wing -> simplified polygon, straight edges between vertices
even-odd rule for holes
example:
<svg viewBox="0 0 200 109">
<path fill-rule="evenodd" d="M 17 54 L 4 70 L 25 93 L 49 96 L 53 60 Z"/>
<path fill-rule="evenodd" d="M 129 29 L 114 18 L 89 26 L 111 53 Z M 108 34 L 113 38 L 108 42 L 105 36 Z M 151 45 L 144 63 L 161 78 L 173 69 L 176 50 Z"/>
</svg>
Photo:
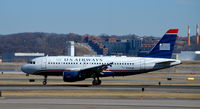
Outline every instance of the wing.
<svg viewBox="0 0 200 109">
<path fill-rule="evenodd" d="M 105 64 L 91 67 L 87 67 L 81 70 L 82 72 L 86 71 L 99 72 L 103 72 L 101 71 L 106 70 L 110 65 L 111 67 L 113 63 L 108 63 L 110 64 Z"/>
<path fill-rule="evenodd" d="M 99 74 L 104 70 L 105 70 L 110 66 L 112 66 L 113 62 L 112 63 L 104 64 L 90 67 L 86 67 L 81 69 L 77 68 L 75 68 L 69 69 L 73 71 L 79 72 L 82 74 L 80 75 L 90 76 L 94 74 L 100 75 Z"/>
</svg>

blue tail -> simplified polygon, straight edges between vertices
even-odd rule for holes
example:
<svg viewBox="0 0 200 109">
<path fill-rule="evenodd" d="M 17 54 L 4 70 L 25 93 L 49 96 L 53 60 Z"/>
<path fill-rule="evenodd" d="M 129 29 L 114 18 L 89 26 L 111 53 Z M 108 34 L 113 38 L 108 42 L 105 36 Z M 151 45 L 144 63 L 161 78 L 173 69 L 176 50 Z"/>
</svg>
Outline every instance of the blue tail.
<svg viewBox="0 0 200 109">
<path fill-rule="evenodd" d="M 171 58 L 172 54 L 172 53 L 174 49 L 175 42 L 177 37 L 178 29 L 169 29 L 159 42 L 154 47 L 147 56 L 144 57 L 148 57 L 161 58 Z"/>
</svg>

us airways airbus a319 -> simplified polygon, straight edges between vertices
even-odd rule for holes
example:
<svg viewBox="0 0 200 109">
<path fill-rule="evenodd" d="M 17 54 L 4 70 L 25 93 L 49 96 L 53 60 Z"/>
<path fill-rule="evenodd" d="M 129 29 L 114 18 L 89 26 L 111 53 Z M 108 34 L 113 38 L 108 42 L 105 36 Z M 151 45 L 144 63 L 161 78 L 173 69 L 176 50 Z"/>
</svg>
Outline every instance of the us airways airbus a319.
<svg viewBox="0 0 200 109">
<path fill-rule="evenodd" d="M 62 76 L 64 81 L 67 82 L 74 82 L 84 80 L 88 78 L 93 78 L 92 84 L 95 85 L 100 85 L 101 83 L 100 77 L 117 76 L 121 76 L 134 75 L 148 72 L 171 67 L 182 63 L 181 62 L 180 60 L 173 59 L 169 59 L 171 58 L 175 43 L 177 37 L 178 29 L 169 29 L 166 33 L 161 39 L 145 57 L 132 57 L 120 56 L 122 57 L 114 56 L 103 56 L 81 57 L 74 56 L 76 57 L 68 56 L 50 56 L 40 57 L 33 59 L 29 62 L 21 67 L 22 71 L 28 74 L 37 75 L 43 75 L 44 77 L 43 85 L 47 85 L 47 77 L 50 76 Z"/>
</svg>

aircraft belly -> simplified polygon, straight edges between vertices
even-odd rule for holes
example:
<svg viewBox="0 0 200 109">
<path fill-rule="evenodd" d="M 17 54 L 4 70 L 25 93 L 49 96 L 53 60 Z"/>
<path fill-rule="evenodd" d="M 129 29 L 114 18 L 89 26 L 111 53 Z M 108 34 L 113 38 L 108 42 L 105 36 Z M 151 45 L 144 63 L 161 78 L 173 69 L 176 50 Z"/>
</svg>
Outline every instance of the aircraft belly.
<svg viewBox="0 0 200 109">
<path fill-rule="evenodd" d="M 33 74 L 38 75 L 43 75 L 56 76 L 62 76 L 63 74 L 63 70 L 41 70 L 36 72 Z"/>
</svg>

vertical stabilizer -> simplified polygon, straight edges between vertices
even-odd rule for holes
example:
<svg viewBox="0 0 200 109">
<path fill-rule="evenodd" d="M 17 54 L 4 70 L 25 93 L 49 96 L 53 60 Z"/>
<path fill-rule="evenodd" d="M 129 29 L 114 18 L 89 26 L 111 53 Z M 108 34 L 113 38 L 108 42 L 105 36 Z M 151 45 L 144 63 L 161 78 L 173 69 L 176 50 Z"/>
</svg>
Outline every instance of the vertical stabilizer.
<svg viewBox="0 0 200 109">
<path fill-rule="evenodd" d="M 154 47 L 147 56 L 144 57 L 148 57 L 161 58 L 171 58 L 172 54 L 172 53 L 174 49 L 175 42 L 177 37 L 178 29 L 169 29 L 159 42 Z"/>
</svg>

